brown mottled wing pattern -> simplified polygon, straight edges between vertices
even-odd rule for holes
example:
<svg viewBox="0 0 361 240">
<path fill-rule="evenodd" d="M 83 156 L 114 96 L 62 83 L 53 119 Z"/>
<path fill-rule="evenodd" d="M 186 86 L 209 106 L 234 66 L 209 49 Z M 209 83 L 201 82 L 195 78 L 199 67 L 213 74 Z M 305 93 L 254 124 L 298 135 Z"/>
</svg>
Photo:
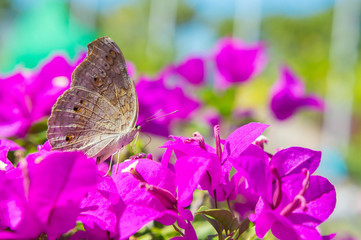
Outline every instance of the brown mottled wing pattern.
<svg viewBox="0 0 361 240">
<path fill-rule="evenodd" d="M 52 109 L 52 113 L 48 121 L 48 127 L 47 136 L 53 150 L 80 150 L 86 153 L 89 157 L 93 157 L 110 143 L 135 127 L 138 115 L 138 103 L 134 83 L 129 77 L 127 72 L 125 60 L 122 53 L 116 44 L 109 37 L 102 37 L 88 44 L 88 50 L 86 59 L 75 69 L 72 75 L 72 80 L 71 87 L 60 96 Z"/>
</svg>

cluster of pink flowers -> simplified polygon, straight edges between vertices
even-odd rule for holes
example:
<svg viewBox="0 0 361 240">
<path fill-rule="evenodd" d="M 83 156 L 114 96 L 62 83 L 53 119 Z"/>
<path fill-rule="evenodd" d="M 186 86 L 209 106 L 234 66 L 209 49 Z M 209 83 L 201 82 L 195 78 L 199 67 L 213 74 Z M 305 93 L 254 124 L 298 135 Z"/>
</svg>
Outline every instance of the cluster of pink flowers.
<svg viewBox="0 0 361 240">
<path fill-rule="evenodd" d="M 191 136 L 169 136 L 176 121 L 192 119 L 195 113 L 208 103 L 204 100 L 191 95 L 189 89 L 198 90 L 205 88 L 222 91 L 250 80 L 262 72 L 268 62 L 263 44 L 247 45 L 236 39 L 224 38 L 217 44 L 211 56 L 187 58 L 181 62 L 165 67 L 158 76 L 151 78 L 142 75 L 136 83 L 139 105 L 139 123 L 161 109 L 167 113 L 178 110 L 175 114 L 145 124 L 142 130 L 168 138 L 161 147 L 165 151 L 160 160 L 153 159 L 152 155 L 141 154 L 114 166 L 111 174 L 104 176 L 103 165 L 97 166 L 95 159 L 88 159 L 82 152 L 67 152 L 51 151 L 50 144 L 39 145 L 37 151 L 26 156 L 17 155 L 16 165 L 8 159 L 8 151 L 25 151 L 19 145 L 4 138 L 9 137 L 26 138 L 30 127 L 36 122 L 46 118 L 56 100 L 70 85 L 71 73 L 83 57 L 71 64 L 63 56 L 56 56 L 35 72 L 20 72 L 8 77 L 1 78 L 0 101 L 0 170 L 0 239 L 37 239 L 45 236 L 49 239 L 57 239 L 65 235 L 71 239 L 127 239 L 148 223 L 156 221 L 164 225 L 174 225 L 179 236 L 172 239 L 197 239 L 197 233 L 193 226 L 195 214 L 200 214 L 215 227 L 218 235 L 236 239 L 253 227 L 257 237 L 263 238 L 269 230 L 279 239 L 330 239 L 335 235 L 322 236 L 317 227 L 328 218 L 335 208 L 336 194 L 334 186 L 325 178 L 314 174 L 320 162 L 321 152 L 299 147 L 293 147 L 270 153 L 265 150 L 266 141 L 261 135 L 269 125 L 254 122 L 238 127 L 224 139 L 220 135 L 218 120 L 212 121 L 215 148 L 208 144 L 200 133 L 196 132 Z M 270 109 L 275 117 L 280 120 L 287 119 L 300 109 L 306 107 L 323 110 L 324 102 L 317 96 L 306 94 L 301 80 L 287 67 L 283 67 L 279 78 L 270 92 Z M 195 191 L 209 194 L 213 209 L 189 210 L 195 200 Z M 214 66 L 215 79 L 211 78 L 205 67 L 210 64 Z M 134 74 L 135 69 L 129 65 L 130 76 Z"/>
<path fill-rule="evenodd" d="M 104 176 L 104 172 L 98 170 L 94 159 L 87 159 L 82 153 L 50 151 L 50 147 L 47 143 L 39 147 L 37 152 L 26 156 L 15 169 L 6 157 L 7 151 L 21 148 L 10 141 L 1 142 L 0 155 L 1 172 L 0 199 L 1 212 L 0 219 L 0 238 L 9 239 L 36 238 L 45 233 L 49 239 L 55 239 L 75 227 L 77 221 L 82 222 L 85 231 L 77 231 L 70 239 L 125 239 L 137 232 L 141 227 L 154 220 L 166 225 L 176 224 L 185 231 L 181 232 L 183 239 L 197 239 L 192 223 L 195 215 L 188 208 L 193 200 L 194 190 L 207 191 L 216 203 L 226 201 L 234 214 L 239 217 L 239 223 L 247 218 L 254 223 L 257 236 L 261 238 L 270 230 L 278 239 L 326 239 L 334 235 L 322 237 L 317 226 L 327 219 L 335 208 L 336 198 L 335 187 L 325 178 L 313 174 L 319 165 L 321 156 L 320 152 L 298 147 L 293 147 L 279 151 L 273 155 L 263 150 L 264 142 L 258 138 L 268 126 L 260 123 L 250 123 L 237 129 L 225 139 L 220 138 L 218 125 L 214 127 L 215 149 L 206 143 L 201 134 L 195 133 L 193 137 L 174 136 L 161 147 L 166 149 L 160 162 L 153 160 L 151 155 L 136 157 L 113 168 L 112 176 Z M 223 221 L 233 221 L 232 217 Z M 236 171 L 231 175 L 231 168 Z M 175 161 L 170 161 L 173 155 Z"/>
</svg>

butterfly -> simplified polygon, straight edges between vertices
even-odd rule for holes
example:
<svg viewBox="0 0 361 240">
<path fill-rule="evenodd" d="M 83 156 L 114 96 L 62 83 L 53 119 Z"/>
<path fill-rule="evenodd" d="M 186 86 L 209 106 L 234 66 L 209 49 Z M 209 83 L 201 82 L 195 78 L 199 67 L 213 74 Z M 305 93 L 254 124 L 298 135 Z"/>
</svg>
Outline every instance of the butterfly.
<svg viewBox="0 0 361 240">
<path fill-rule="evenodd" d="M 53 150 L 73 151 L 77 150 L 83 152 L 90 158 L 96 157 L 98 161 L 103 161 L 122 148 L 132 142 L 136 135 L 140 131 L 140 126 L 136 124 L 138 116 L 138 101 L 136 92 L 134 82 L 129 78 L 124 57 L 121 51 L 114 41 L 108 37 L 103 37 L 95 40 L 87 45 L 87 55 L 83 62 L 78 65 L 72 74 L 72 79 L 70 88 L 61 95 L 52 109 L 51 115 L 48 120 L 48 124 L 47 137 Z"/>
</svg>

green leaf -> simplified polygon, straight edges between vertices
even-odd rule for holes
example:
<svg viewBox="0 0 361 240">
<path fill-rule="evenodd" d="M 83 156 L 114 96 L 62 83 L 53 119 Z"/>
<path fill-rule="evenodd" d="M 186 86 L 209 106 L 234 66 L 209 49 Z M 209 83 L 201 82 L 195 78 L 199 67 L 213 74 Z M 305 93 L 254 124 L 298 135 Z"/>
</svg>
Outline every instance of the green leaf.
<svg viewBox="0 0 361 240">
<path fill-rule="evenodd" d="M 196 214 L 203 214 L 211 217 L 215 219 L 218 223 L 222 225 L 226 232 L 232 232 L 236 230 L 239 226 L 239 223 L 237 218 L 233 216 L 233 215 L 229 210 L 219 209 L 210 209 L 208 210 L 200 211 Z"/>
<path fill-rule="evenodd" d="M 206 215 L 202 215 L 202 217 L 212 225 L 217 232 L 219 237 L 220 235 L 221 237 L 223 230 L 222 224 L 221 226 L 215 219 L 207 217 Z"/>
<path fill-rule="evenodd" d="M 242 222 L 239 226 L 239 233 L 241 234 L 247 230 L 249 229 L 250 225 L 250 221 L 247 217 L 246 219 L 242 221 Z"/>
</svg>

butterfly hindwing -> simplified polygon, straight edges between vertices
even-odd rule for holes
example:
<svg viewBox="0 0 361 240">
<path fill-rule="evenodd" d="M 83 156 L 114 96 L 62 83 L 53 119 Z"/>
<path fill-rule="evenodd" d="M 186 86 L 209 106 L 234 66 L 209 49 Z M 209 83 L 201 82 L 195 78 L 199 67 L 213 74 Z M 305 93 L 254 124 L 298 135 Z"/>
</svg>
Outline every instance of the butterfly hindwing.
<svg viewBox="0 0 361 240">
<path fill-rule="evenodd" d="M 117 109 L 96 93 L 90 92 L 86 89 L 77 87 L 66 91 L 58 100 L 52 111 L 52 114 L 48 121 L 48 129 L 47 133 L 50 144 L 52 145 L 54 150 L 75 150 L 95 143 L 101 140 L 107 135 L 115 137 L 119 134 L 119 127 L 121 119 L 120 115 Z"/>
<path fill-rule="evenodd" d="M 116 146 L 107 146 L 114 145 L 128 141 L 128 139 L 122 139 L 129 131 L 133 131 L 138 115 L 138 103 L 133 80 L 129 78 L 124 57 L 117 45 L 109 37 L 102 37 L 88 44 L 87 58 L 73 71 L 71 88 L 64 92 L 52 109 L 52 113 L 48 121 L 48 127 L 47 136 L 50 143 L 54 150 L 80 150 L 86 153 L 89 157 L 93 157 L 102 151 L 104 156 L 112 153 L 103 153 L 109 149 L 114 150 Z"/>
<path fill-rule="evenodd" d="M 123 130 L 129 127 L 134 127 L 138 116 L 138 103 L 135 89 L 134 82 L 129 78 L 124 57 L 118 46 L 109 37 L 104 37 L 96 40 L 89 44 L 88 45 L 88 55 L 85 61 L 84 61 L 77 67 L 72 75 L 72 86 L 82 86 L 97 92 L 104 97 L 115 106 L 119 108 L 128 125 L 124 126 Z"/>
</svg>

